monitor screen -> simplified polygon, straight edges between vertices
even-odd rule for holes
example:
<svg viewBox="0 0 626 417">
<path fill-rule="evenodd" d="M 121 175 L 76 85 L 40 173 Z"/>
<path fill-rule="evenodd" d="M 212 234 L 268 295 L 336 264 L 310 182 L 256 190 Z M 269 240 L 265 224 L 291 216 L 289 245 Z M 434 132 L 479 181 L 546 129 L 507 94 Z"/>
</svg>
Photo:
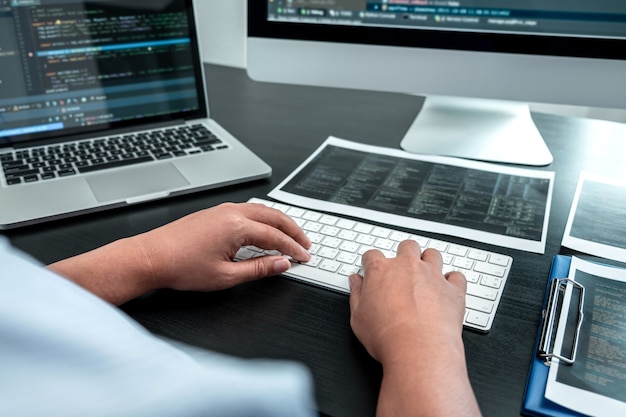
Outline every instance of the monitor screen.
<svg viewBox="0 0 626 417">
<path fill-rule="evenodd" d="M 425 103 L 401 146 L 413 152 L 435 153 L 501 162 L 541 165 L 549 164 L 552 159 L 528 111 L 528 103 L 545 103 L 616 108 L 626 108 L 626 3 L 617 0 L 601 1 L 549 0 L 545 1 L 443 0 L 248 0 L 247 66 L 249 75 L 256 80 L 418 94 L 426 96 Z"/>
</svg>

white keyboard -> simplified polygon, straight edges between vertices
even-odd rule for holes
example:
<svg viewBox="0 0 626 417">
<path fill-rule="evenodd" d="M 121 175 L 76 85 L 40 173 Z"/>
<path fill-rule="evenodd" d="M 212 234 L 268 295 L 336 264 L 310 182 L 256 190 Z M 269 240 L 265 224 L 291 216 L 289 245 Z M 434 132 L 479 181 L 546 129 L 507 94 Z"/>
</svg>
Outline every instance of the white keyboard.
<svg viewBox="0 0 626 417">
<path fill-rule="evenodd" d="M 291 217 L 306 233 L 313 244 L 309 251 L 312 256 L 309 262 L 305 264 L 293 262 L 291 268 L 282 275 L 343 293 L 349 293 L 349 275 L 360 272 L 361 255 L 371 249 L 378 249 L 388 257 L 394 257 L 399 242 L 408 239 L 416 240 L 422 248 L 434 248 L 440 251 L 443 257 L 443 273 L 455 270 L 463 272 L 467 280 L 466 307 L 464 322 L 465 327 L 487 333 L 492 325 L 512 263 L 512 257 L 492 252 L 451 243 L 349 219 L 341 216 L 331 215 L 286 204 L 254 198 L 248 202 L 260 203 L 282 211 Z M 269 254 L 278 254 L 274 251 L 265 251 L 254 246 L 242 247 L 235 258 L 239 261 Z"/>
</svg>

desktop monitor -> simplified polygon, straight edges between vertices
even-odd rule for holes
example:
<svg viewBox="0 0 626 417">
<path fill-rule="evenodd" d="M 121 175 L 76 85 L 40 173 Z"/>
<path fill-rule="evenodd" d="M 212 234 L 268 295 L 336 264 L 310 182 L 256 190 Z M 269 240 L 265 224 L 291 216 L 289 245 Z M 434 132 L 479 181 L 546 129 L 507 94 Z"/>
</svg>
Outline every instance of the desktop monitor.
<svg viewBox="0 0 626 417">
<path fill-rule="evenodd" d="M 622 0 L 548 0 L 542 1 L 444 0 L 248 0 L 247 71 L 252 80 L 416 94 L 427 98 L 400 145 L 404 149 L 414 153 L 436 154 L 507 163 L 541 166 L 551 164 L 552 156 L 531 117 L 528 103 L 544 103 L 626 109 L 626 3 Z"/>
</svg>

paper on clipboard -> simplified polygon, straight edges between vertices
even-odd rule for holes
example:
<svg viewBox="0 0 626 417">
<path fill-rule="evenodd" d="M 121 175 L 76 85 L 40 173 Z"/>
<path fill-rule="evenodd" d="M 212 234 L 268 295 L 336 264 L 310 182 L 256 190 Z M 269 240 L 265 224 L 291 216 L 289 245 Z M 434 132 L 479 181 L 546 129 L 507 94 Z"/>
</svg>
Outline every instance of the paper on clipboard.
<svg viewBox="0 0 626 417">
<path fill-rule="evenodd" d="M 595 175 L 585 171 L 581 172 L 563 238 L 562 245 L 578 251 L 601 257 L 618 261 L 626 262 L 626 217 L 623 212 L 626 205 L 626 180 Z"/>
<path fill-rule="evenodd" d="M 527 169 L 445 157 L 418 155 L 395 149 L 360 144 L 330 136 L 318 149 L 268 195 L 277 200 L 302 207 L 352 216 L 414 230 L 445 234 L 501 246 L 544 254 L 554 179 L 554 172 Z"/>
<path fill-rule="evenodd" d="M 585 316 L 581 329 L 576 360 L 572 366 L 559 363 L 558 359 L 554 359 L 549 371 L 545 394 L 547 399 L 568 409 L 592 416 L 622 416 L 626 414 L 626 270 L 610 266 L 585 261 L 572 256 L 569 278 L 584 286 L 586 293 L 584 306 Z M 568 314 L 564 309 L 560 317 L 555 346 L 556 352 L 562 349 Z M 570 294 L 566 294 L 562 305 L 570 305 Z"/>
</svg>

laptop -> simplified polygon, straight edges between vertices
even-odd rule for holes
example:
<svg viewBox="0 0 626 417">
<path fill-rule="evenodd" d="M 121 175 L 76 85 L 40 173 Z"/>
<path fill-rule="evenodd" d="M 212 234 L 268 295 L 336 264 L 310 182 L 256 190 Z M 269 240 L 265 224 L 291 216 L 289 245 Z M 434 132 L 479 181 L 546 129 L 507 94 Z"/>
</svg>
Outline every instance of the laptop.
<svg viewBox="0 0 626 417">
<path fill-rule="evenodd" d="M 192 0 L 51 0 L 27 1 L 0 1 L 0 202 L 0 229 L 7 229 L 269 177 L 272 169 L 210 117 Z"/>
</svg>

